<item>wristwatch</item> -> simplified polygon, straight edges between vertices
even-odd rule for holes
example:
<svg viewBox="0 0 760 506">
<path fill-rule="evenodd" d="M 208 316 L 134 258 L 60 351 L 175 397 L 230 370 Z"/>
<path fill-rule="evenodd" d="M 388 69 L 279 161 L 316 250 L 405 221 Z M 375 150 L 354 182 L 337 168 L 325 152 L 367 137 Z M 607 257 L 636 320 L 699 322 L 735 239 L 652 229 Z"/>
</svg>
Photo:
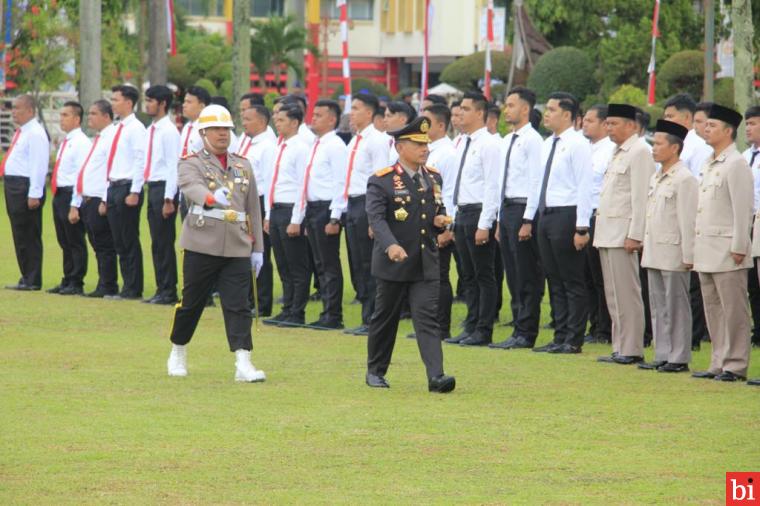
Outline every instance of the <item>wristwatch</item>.
<svg viewBox="0 0 760 506">
<path fill-rule="evenodd" d="M 336 218 L 332 218 L 329 220 L 329 224 L 334 225 L 340 225 L 340 220 Z"/>
<path fill-rule="evenodd" d="M 576 234 L 583 236 L 587 235 L 589 231 L 587 228 L 576 228 Z"/>
</svg>

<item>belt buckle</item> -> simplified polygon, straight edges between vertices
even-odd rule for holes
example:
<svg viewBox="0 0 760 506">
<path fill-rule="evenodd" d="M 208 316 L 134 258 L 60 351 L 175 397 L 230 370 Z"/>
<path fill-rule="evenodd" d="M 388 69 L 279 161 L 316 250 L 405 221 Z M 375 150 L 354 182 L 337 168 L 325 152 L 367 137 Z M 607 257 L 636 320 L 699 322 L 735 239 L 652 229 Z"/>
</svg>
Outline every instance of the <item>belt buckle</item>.
<svg viewBox="0 0 760 506">
<path fill-rule="evenodd" d="M 237 211 L 233 210 L 229 209 L 231 210 L 224 210 L 223 214 L 224 216 L 224 221 L 231 223 L 233 223 L 237 222 L 238 215 Z"/>
</svg>

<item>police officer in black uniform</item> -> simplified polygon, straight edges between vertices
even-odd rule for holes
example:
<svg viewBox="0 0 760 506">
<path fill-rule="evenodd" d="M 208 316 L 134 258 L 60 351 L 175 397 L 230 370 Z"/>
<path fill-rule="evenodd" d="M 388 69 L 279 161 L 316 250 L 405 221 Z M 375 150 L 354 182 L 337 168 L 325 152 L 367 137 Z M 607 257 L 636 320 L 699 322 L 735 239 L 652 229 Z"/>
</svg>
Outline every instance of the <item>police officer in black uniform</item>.
<svg viewBox="0 0 760 506">
<path fill-rule="evenodd" d="M 420 117 L 401 129 L 390 133 L 395 139 L 395 148 L 400 156 L 398 162 L 393 166 L 382 169 L 369 178 L 367 188 L 366 207 L 369 223 L 374 235 L 371 271 L 377 282 L 375 310 L 370 320 L 368 342 L 367 386 L 388 389 L 388 384 L 384 377 L 389 366 L 397 332 L 403 300 L 408 296 L 414 328 L 421 356 L 426 367 L 429 391 L 447 393 L 455 389 L 455 378 L 444 374 L 441 342 L 436 318 L 439 288 L 439 261 L 436 238 L 450 221 L 442 202 L 441 191 L 442 178 L 436 171 L 423 165 L 428 155 L 429 119 Z"/>
</svg>

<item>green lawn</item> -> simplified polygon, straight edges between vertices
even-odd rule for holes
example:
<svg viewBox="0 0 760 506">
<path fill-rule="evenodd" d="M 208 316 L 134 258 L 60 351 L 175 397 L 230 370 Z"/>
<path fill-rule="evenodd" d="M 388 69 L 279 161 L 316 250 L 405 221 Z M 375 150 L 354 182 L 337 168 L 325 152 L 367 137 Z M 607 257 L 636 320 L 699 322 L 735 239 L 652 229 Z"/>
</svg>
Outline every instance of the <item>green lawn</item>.
<svg viewBox="0 0 760 506">
<path fill-rule="evenodd" d="M 610 351 L 605 345 L 587 346 L 581 356 L 566 356 L 445 347 L 446 370 L 457 377 L 457 390 L 449 396 L 427 394 L 423 366 L 413 341 L 400 338 L 389 374 L 390 391 L 372 390 L 364 386 L 365 341 L 342 333 L 261 328 L 254 334 L 254 363 L 269 375 L 266 384 L 233 383 L 234 357 L 228 351 L 219 307 L 207 310 L 189 349 L 189 377 L 168 378 L 165 369 L 171 309 L 130 302 L 94 300 L 0 290 L 0 504 L 275 504 L 286 503 L 415 504 L 446 503 L 531 504 L 724 504 L 725 471 L 759 471 L 760 388 L 670 376 L 595 362 L 596 356 Z M 0 203 L 0 284 L 16 282 L 18 276 L 4 203 Z M 60 253 L 54 238 L 49 201 L 45 209 L 45 289 L 56 283 L 61 275 Z M 147 222 L 143 222 L 147 296 L 153 293 Z M 694 357 L 693 369 L 704 369 L 710 356 L 708 345 Z M 347 306 L 346 323 L 358 324 L 358 306 Z M 760 353 L 755 349 L 750 375 L 760 377 Z M 94 288 L 94 255 L 86 288 Z M 455 304 L 455 321 L 461 319 L 465 307 Z M 312 302 L 307 317 L 317 318 L 318 306 Z M 506 338 L 507 328 L 498 327 L 497 339 Z M 402 322 L 400 335 L 410 332 L 410 323 Z M 551 338 L 545 330 L 540 341 Z"/>
</svg>

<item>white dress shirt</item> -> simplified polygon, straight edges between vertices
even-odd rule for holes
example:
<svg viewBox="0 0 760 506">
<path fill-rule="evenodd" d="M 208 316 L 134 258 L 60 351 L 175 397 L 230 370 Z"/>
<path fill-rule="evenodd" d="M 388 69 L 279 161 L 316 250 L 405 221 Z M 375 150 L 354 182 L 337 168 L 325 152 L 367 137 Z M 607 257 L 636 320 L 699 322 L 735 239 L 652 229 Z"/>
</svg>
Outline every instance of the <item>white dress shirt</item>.
<svg viewBox="0 0 760 506">
<path fill-rule="evenodd" d="M 752 171 L 754 182 L 754 212 L 760 211 L 760 146 L 753 145 L 743 152 L 743 156 L 750 165 Z M 752 161 L 753 153 L 757 153 L 753 160 Z"/>
<path fill-rule="evenodd" d="M 442 180 L 442 199 L 448 215 L 453 215 L 454 209 L 452 198 L 458 170 L 458 160 L 454 143 L 447 137 L 445 136 L 428 144 L 429 154 L 426 165 L 435 169 L 440 173 Z"/>
<path fill-rule="evenodd" d="M 277 150 L 271 171 L 272 175 L 269 192 L 265 198 L 265 219 L 269 220 L 271 211 L 271 204 L 277 203 L 296 204 L 301 198 L 305 170 L 310 152 L 308 146 L 304 144 L 299 135 L 295 135 L 281 143 Z M 299 224 L 298 218 L 300 211 L 294 204 L 291 223 Z M 277 163 L 279 159 L 279 168 Z M 270 203 L 270 194 L 272 198 Z"/>
<path fill-rule="evenodd" d="M 78 173 L 90 149 L 91 142 L 84 132 L 79 127 L 67 133 L 65 140 L 65 148 L 62 142 L 56 157 L 56 162 L 58 165 L 56 184 L 58 188 L 65 187 L 74 187 L 76 183 Z"/>
<path fill-rule="evenodd" d="M 151 125 L 146 136 L 146 163 L 150 157 L 150 171 L 148 175 L 148 182 L 165 181 L 164 199 L 173 199 L 177 193 L 177 173 L 180 150 L 179 146 L 180 134 L 168 115 Z M 152 147 L 152 152 L 148 153 L 151 129 L 155 129 Z"/>
<path fill-rule="evenodd" d="M 386 133 L 383 134 L 387 137 L 388 146 L 389 146 L 388 166 L 394 166 L 399 159 L 398 152 L 395 146 L 395 138 L 391 136 Z"/>
<path fill-rule="evenodd" d="M 591 198 L 591 205 L 592 211 L 598 208 L 601 190 L 605 173 L 615 151 L 616 145 L 608 136 L 594 143 L 590 143 L 591 149 L 593 176 Z"/>
<path fill-rule="evenodd" d="M 504 194 L 499 196 L 499 202 L 506 198 L 527 198 L 533 190 L 532 186 L 537 178 L 536 174 L 541 170 L 541 152 L 543 139 L 529 122 L 515 132 L 508 133 L 503 139 L 498 139 L 501 149 L 497 184 L 500 192 L 502 186 L 506 164 L 506 159 L 512 139 L 516 134 L 517 138 L 512 148 L 505 190 Z"/>
<path fill-rule="evenodd" d="M 277 135 L 272 127 L 268 125 L 265 134 L 266 132 L 266 138 L 267 138 L 276 144 L 278 140 L 278 135 Z"/>
<path fill-rule="evenodd" d="M 703 164 L 713 155 L 713 150 L 692 128 L 688 133 L 684 140 L 683 149 L 680 156 L 680 160 L 684 162 L 689 168 L 694 176 L 701 181 L 701 172 Z"/>
<path fill-rule="evenodd" d="M 342 214 L 347 207 L 347 197 L 365 195 L 369 177 L 377 171 L 388 166 L 389 154 L 389 145 L 386 135 L 378 130 L 371 123 L 352 138 L 347 147 L 348 155 L 346 164 L 341 174 L 341 186 L 342 190 L 339 200 L 334 204 L 339 206 Z M 348 187 L 345 186 L 349 175 L 349 167 L 352 161 L 353 153 L 353 164 L 348 182 Z"/>
<path fill-rule="evenodd" d="M 298 135 L 305 145 L 311 147 L 316 140 L 316 136 L 309 126 L 305 123 L 300 123 L 298 130 Z"/>
<path fill-rule="evenodd" d="M 183 127 L 180 136 L 180 157 L 182 157 L 199 151 L 204 148 L 203 141 L 199 133 L 197 120 L 195 121 L 188 121 Z"/>
<path fill-rule="evenodd" d="M 499 209 L 499 192 L 500 188 L 497 180 L 499 172 L 501 145 L 485 126 L 468 136 L 464 135 L 457 149 L 457 174 L 467 145 L 467 139 L 471 139 L 466 155 L 465 162 L 461 169 L 461 176 L 457 175 L 460 180 L 457 206 L 476 204 L 483 204 L 478 223 L 478 229 L 491 229 Z"/>
<path fill-rule="evenodd" d="M 539 178 L 534 187 L 533 193 L 529 196 L 524 218 L 533 221 L 539 206 L 540 194 L 547 163 L 555 138 L 558 138 L 546 189 L 545 198 L 545 207 L 577 206 L 576 213 L 576 227 L 589 227 L 591 214 L 591 191 L 593 176 L 591 148 L 588 141 L 583 135 L 572 128 L 568 128 L 558 136 L 552 135 L 545 140 L 542 147 L 541 160 L 541 167 L 537 174 Z"/>
<path fill-rule="evenodd" d="M 46 178 L 48 171 L 50 152 L 50 142 L 44 129 L 36 118 L 33 118 L 19 128 L 19 134 L 13 148 L 7 156 L 5 164 L 5 176 L 19 176 L 29 178 L 29 185 L 28 198 L 42 198 L 44 191 Z"/>
<path fill-rule="evenodd" d="M 130 114 L 118 124 L 112 141 L 117 143 L 109 177 L 110 181 L 125 179 L 132 180 L 130 193 L 140 193 L 144 184 L 145 150 L 147 146 L 146 130 L 143 124 L 138 120 L 134 114 Z M 115 139 L 118 134 L 119 138 Z"/>
<path fill-rule="evenodd" d="M 271 135 L 268 131 L 265 131 L 251 138 L 248 134 L 241 136 L 239 151 L 236 151 L 238 155 L 247 159 L 251 165 L 254 175 L 259 196 L 265 195 L 270 185 L 272 173 L 274 166 L 277 148 L 276 145 L 277 139 Z"/>
<path fill-rule="evenodd" d="M 87 154 L 83 163 L 80 167 L 82 182 L 82 192 L 78 193 L 75 185 L 71 203 L 71 207 L 81 207 L 82 197 L 98 197 L 105 201 L 107 192 L 108 182 L 106 174 L 107 166 L 107 162 L 113 137 L 116 131 L 116 125 L 110 124 L 105 128 L 93 139 L 91 149 L 92 151 Z"/>
</svg>

